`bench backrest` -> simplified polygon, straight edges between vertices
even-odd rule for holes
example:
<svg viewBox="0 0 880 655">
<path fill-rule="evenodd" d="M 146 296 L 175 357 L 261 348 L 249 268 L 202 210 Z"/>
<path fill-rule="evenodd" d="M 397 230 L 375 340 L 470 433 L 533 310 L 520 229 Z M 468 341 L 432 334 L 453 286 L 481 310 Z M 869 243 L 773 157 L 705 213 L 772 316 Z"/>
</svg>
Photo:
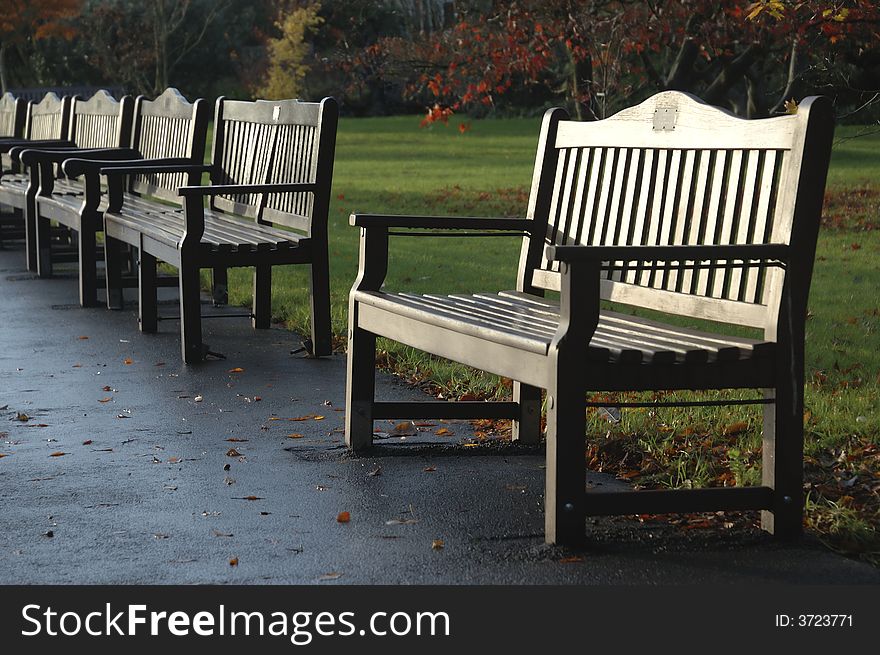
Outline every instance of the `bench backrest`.
<svg viewBox="0 0 880 655">
<path fill-rule="evenodd" d="M 135 102 L 131 147 L 139 152 L 146 159 L 169 158 L 188 158 L 199 164 L 203 163 L 205 151 L 210 106 L 201 98 L 190 104 L 176 89 L 169 88 L 152 101 L 140 95 Z M 129 180 L 129 190 L 138 194 L 154 196 L 177 203 L 181 202 L 176 189 L 191 183 L 188 174 L 184 173 L 168 174 L 132 175 Z M 198 184 L 200 175 L 196 177 L 192 184 Z"/>
<path fill-rule="evenodd" d="M 68 137 L 79 148 L 94 148 L 127 147 L 129 143 L 133 109 L 133 99 L 129 96 L 125 96 L 118 101 L 104 90 L 100 90 L 87 100 L 74 98 L 71 113 Z"/>
<path fill-rule="evenodd" d="M 793 258 L 785 271 L 775 267 L 715 262 L 717 269 L 619 263 L 603 274 L 601 293 L 604 299 L 691 317 L 775 330 L 785 274 L 808 276 L 802 283 L 809 287 L 833 129 L 833 116 L 827 98 L 807 98 L 795 114 L 758 120 L 744 120 L 682 92 L 664 92 L 604 120 L 592 122 L 567 121 L 563 110 L 550 110 L 545 114 L 529 206 L 529 217 L 547 223 L 544 243 L 524 242 L 520 264 L 520 289 L 559 289 L 558 263 L 548 262 L 543 254 L 543 244 L 624 245 L 791 244 Z"/>
<path fill-rule="evenodd" d="M 292 100 L 247 102 L 219 98 L 216 103 L 212 157 L 212 184 L 229 184 L 311 183 L 315 185 L 314 192 L 293 192 L 274 194 L 251 194 L 212 197 L 211 205 L 213 209 L 250 217 L 260 222 L 281 225 L 299 230 L 314 236 L 318 230 L 326 230 L 326 225 L 334 157 L 338 109 L 336 101 L 328 97 L 317 103 Z"/>
<path fill-rule="evenodd" d="M 50 91 L 38 103 L 32 101 L 28 103 L 27 116 L 25 126 L 25 137 L 32 140 L 51 139 L 63 139 L 68 136 L 70 113 L 73 99 L 67 96 L 60 98 Z"/>
<path fill-rule="evenodd" d="M 0 137 L 9 137 L 18 138 L 23 136 L 23 132 L 27 108 L 27 103 L 22 99 L 13 97 L 10 93 L 6 92 L 0 99 Z"/>
</svg>

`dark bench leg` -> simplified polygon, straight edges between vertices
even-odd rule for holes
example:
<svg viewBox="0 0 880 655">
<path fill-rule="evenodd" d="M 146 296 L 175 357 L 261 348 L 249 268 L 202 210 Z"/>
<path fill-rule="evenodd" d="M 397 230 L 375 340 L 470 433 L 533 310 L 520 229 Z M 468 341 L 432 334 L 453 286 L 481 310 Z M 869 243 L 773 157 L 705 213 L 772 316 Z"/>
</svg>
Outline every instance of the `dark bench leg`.
<svg viewBox="0 0 880 655">
<path fill-rule="evenodd" d="M 37 228 L 35 218 L 35 201 L 32 191 L 28 190 L 25 201 L 26 205 L 25 209 L 23 213 L 24 219 L 26 254 L 27 267 L 29 271 L 38 272 L 38 243 Z"/>
<path fill-rule="evenodd" d="M 578 382 L 584 373 L 572 364 L 571 353 L 560 350 L 550 355 L 556 362 L 556 374 L 547 391 L 546 473 L 545 490 L 545 541 L 550 544 L 578 545 L 585 539 L 586 503 L 585 431 L 586 425 L 585 389 Z"/>
<path fill-rule="evenodd" d="M 35 238 L 35 247 L 37 259 L 37 273 L 42 278 L 52 277 L 51 241 L 51 226 L 49 220 L 41 217 L 35 217 L 34 224 Z"/>
<path fill-rule="evenodd" d="M 157 265 L 156 258 L 141 248 L 139 252 L 138 274 L 139 310 L 139 323 L 141 332 L 152 333 L 157 332 L 158 314 L 158 305 L 156 278 L 157 274 Z"/>
<path fill-rule="evenodd" d="M 252 324 L 255 329 L 266 329 L 270 327 L 271 319 L 271 266 L 261 265 L 255 267 L 253 291 L 253 315 Z"/>
<path fill-rule="evenodd" d="M 122 280 L 124 256 L 124 244 L 118 240 L 105 235 L 104 252 L 106 284 L 106 300 L 108 309 L 122 309 L 124 304 Z"/>
<path fill-rule="evenodd" d="M 313 261 L 311 265 L 310 297 L 311 311 L 311 328 L 312 354 L 317 357 L 322 356 L 329 356 L 332 352 L 331 332 L 329 267 L 327 259 L 322 256 Z"/>
<path fill-rule="evenodd" d="M 369 448 L 372 444 L 373 429 L 372 408 L 375 390 L 376 338 L 373 334 L 357 327 L 357 305 L 352 301 L 349 312 L 350 319 L 348 338 L 345 414 L 345 443 L 353 450 L 357 451 Z"/>
<path fill-rule="evenodd" d="M 224 306 L 228 304 L 228 270 L 224 267 L 214 267 L 212 274 L 212 293 L 213 303 L 215 307 Z"/>
<path fill-rule="evenodd" d="M 762 528 L 773 534 L 778 539 L 786 541 L 795 540 L 802 535 L 803 525 L 803 383 L 796 380 L 775 390 L 765 390 L 765 397 L 775 397 L 776 403 L 764 405 L 762 484 L 774 489 L 772 511 L 762 511 Z"/>
<path fill-rule="evenodd" d="M 97 253 L 95 217 L 90 213 L 81 217 L 78 243 L 79 269 L 80 304 L 84 307 L 92 307 L 97 305 Z"/>
<path fill-rule="evenodd" d="M 181 347 L 184 363 L 196 363 L 204 359 L 205 349 L 202 342 L 200 296 L 200 276 L 198 267 L 182 260 L 179 271 L 180 307 Z"/>
<path fill-rule="evenodd" d="M 541 389 L 515 381 L 513 381 L 513 400 L 520 405 L 520 417 L 512 422 L 512 440 L 525 444 L 536 444 L 540 441 L 541 401 Z"/>
</svg>

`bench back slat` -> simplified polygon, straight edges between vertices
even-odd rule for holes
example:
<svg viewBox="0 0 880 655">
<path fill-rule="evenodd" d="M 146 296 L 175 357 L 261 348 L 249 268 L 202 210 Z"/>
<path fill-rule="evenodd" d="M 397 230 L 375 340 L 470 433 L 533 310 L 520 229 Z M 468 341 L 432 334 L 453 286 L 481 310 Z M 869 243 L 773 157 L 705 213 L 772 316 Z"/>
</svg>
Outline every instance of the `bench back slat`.
<svg viewBox="0 0 880 655">
<path fill-rule="evenodd" d="M 0 99 L 0 137 L 7 137 L 18 138 L 23 136 L 23 132 L 27 109 L 27 102 L 20 98 L 16 98 L 11 94 L 7 92 Z"/>
<path fill-rule="evenodd" d="M 146 159 L 167 158 L 189 158 L 198 163 L 202 163 L 204 158 L 209 107 L 202 98 L 190 103 L 175 89 L 169 88 L 153 100 L 141 96 L 136 99 L 134 110 L 134 121 L 131 146 Z M 188 174 L 184 173 L 165 174 L 130 175 L 130 190 L 137 194 L 154 196 L 176 203 L 181 202 L 176 189 L 190 183 Z"/>
<path fill-rule="evenodd" d="M 32 140 L 57 139 L 67 138 L 68 134 L 72 98 L 67 96 L 60 100 L 54 93 L 48 92 L 38 104 L 32 101 L 28 103 L 28 109 L 25 127 L 25 137 Z"/>
<path fill-rule="evenodd" d="M 215 172 L 212 177 L 212 184 L 314 183 L 318 186 L 314 192 L 263 194 L 257 193 L 213 197 L 212 208 L 249 217 L 257 221 L 290 227 L 310 234 L 316 228 L 312 220 L 320 207 L 325 218 L 328 203 L 335 145 L 337 108 L 335 100 L 328 98 L 319 103 L 301 102 L 297 100 L 265 101 L 233 101 L 220 98 L 217 102 L 212 160 Z"/>
<path fill-rule="evenodd" d="M 555 131 L 548 127 L 549 142 L 540 165 L 554 167 L 544 183 L 551 187 L 543 208 L 536 205 L 534 220 L 547 220 L 546 243 L 561 245 L 683 245 L 791 243 L 805 135 L 813 99 L 803 102 L 797 115 L 747 121 L 679 92 L 664 92 L 605 120 L 593 122 L 558 121 Z M 716 262 L 720 267 L 695 269 L 684 265 L 642 265 L 615 261 L 602 282 L 602 298 L 678 314 L 764 328 L 776 321 L 780 297 L 769 290 L 782 285 L 768 283 L 782 273 L 759 264 L 746 266 L 731 262 Z M 559 288 L 558 265 L 524 247 L 522 257 L 532 257 L 532 263 L 521 260 L 521 288 L 535 287 L 554 290 Z M 818 225 L 820 206 L 797 220 Z M 814 243 L 795 256 L 813 258 Z M 827 167 L 827 161 L 810 164 Z"/>
<path fill-rule="evenodd" d="M 87 100 L 74 98 L 68 138 L 81 148 L 98 148 L 121 147 L 129 145 L 133 105 L 133 99 L 127 95 L 118 101 L 104 90 L 100 90 Z"/>
</svg>

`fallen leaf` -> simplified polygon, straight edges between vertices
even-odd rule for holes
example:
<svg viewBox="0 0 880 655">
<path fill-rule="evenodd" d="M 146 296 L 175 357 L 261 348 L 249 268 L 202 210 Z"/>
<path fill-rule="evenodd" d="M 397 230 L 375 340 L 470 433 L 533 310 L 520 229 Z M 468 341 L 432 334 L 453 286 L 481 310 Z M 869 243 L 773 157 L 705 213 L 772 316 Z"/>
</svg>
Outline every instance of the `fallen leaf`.
<svg viewBox="0 0 880 655">
<path fill-rule="evenodd" d="M 263 497 L 253 496 L 255 495 L 252 495 L 239 498 L 239 499 L 250 501 L 254 501 L 261 500 L 263 499 Z"/>
<path fill-rule="evenodd" d="M 565 563 L 563 564 L 572 563 L 579 563 L 584 562 L 584 557 L 580 556 L 571 556 L 569 557 L 561 558 L 558 563 Z"/>
<path fill-rule="evenodd" d="M 236 438 L 228 438 L 224 441 L 236 443 L 245 442 L 249 441 L 248 439 Z"/>
<path fill-rule="evenodd" d="M 48 532 L 43 533 L 43 536 L 50 538 L 54 537 L 54 532 L 51 530 L 46 531 Z"/>
<path fill-rule="evenodd" d="M 130 358 L 126 358 L 122 361 L 125 365 L 129 365 L 133 364 L 133 360 Z"/>
<path fill-rule="evenodd" d="M 170 463 L 175 464 L 173 463 L 178 463 L 182 460 L 178 457 L 175 456 L 168 459 L 167 462 Z"/>
<path fill-rule="evenodd" d="M 74 368 L 81 368 L 82 366 L 82 364 L 81 363 L 77 363 L 71 366 Z"/>
<path fill-rule="evenodd" d="M 225 471 L 229 471 L 231 469 L 231 465 L 228 463 L 223 466 L 223 470 Z"/>
<path fill-rule="evenodd" d="M 110 397 L 106 397 L 102 399 L 97 400 L 101 403 L 106 403 L 111 401 L 113 399 Z"/>
<path fill-rule="evenodd" d="M 212 532 L 213 536 L 218 537 L 223 537 L 228 538 L 233 537 L 233 533 L 225 533 L 220 531 L 216 529 L 213 529 Z"/>
<path fill-rule="evenodd" d="M 435 550 L 442 550 L 444 547 L 444 541 L 440 539 L 433 539 L 431 547 Z"/>
<path fill-rule="evenodd" d="M 164 540 L 170 538 L 170 535 L 163 533 L 153 533 L 153 537 L 158 540 Z"/>
<path fill-rule="evenodd" d="M 237 457 L 241 456 L 241 453 L 234 448 L 230 448 L 226 453 L 226 456 L 231 457 Z"/>
<path fill-rule="evenodd" d="M 236 368 L 229 369 L 228 372 L 231 373 L 243 373 L 244 369 L 240 367 L 234 367 Z"/>
<path fill-rule="evenodd" d="M 436 470 L 436 468 L 432 466 L 428 466 L 423 469 L 424 472 L 435 472 Z"/>
<path fill-rule="evenodd" d="M 338 572 L 331 572 L 322 575 L 318 577 L 318 581 L 335 580 L 339 578 L 344 574 Z"/>
<path fill-rule="evenodd" d="M 103 388 L 102 386 L 102 390 L 106 392 L 109 392 L 113 390 L 111 386 L 109 385 L 105 385 Z"/>
<path fill-rule="evenodd" d="M 233 567 L 237 566 L 239 563 L 239 559 L 236 557 L 229 559 L 229 565 Z"/>
<path fill-rule="evenodd" d="M 50 454 L 50 457 L 58 457 L 63 456 L 67 454 L 66 452 L 58 451 L 57 451 Z"/>
<path fill-rule="evenodd" d="M 440 428 L 434 432 L 435 435 L 440 436 L 444 436 L 453 435 L 454 433 L 448 429 L 446 428 Z"/>
<path fill-rule="evenodd" d="M 730 436 L 742 433 L 749 429 L 749 423 L 740 421 L 728 425 L 724 427 L 722 433 L 726 436 Z"/>
<path fill-rule="evenodd" d="M 385 522 L 386 525 L 411 525 L 416 524 L 420 520 L 411 518 L 409 519 L 390 519 Z"/>
<path fill-rule="evenodd" d="M 621 479 L 631 479 L 638 476 L 641 472 L 637 470 L 630 470 L 619 473 L 617 477 Z"/>
<path fill-rule="evenodd" d="M 366 474 L 369 476 L 373 476 L 373 477 L 381 475 L 382 471 L 381 467 L 377 466 L 377 467 Z"/>
<path fill-rule="evenodd" d="M 0 453 L 0 458 L 3 458 L 7 456 L 6 454 Z"/>
<path fill-rule="evenodd" d="M 203 396 L 199 395 L 198 395 L 194 398 L 194 402 L 202 402 L 203 400 Z"/>
<path fill-rule="evenodd" d="M 31 417 L 25 413 L 18 413 L 16 417 L 17 421 L 25 422 L 30 421 Z"/>
<path fill-rule="evenodd" d="M 350 513 L 347 511 L 343 511 L 338 514 L 336 519 L 338 523 L 346 523 L 350 522 Z"/>
<path fill-rule="evenodd" d="M 80 340 L 88 340 L 89 338 L 89 336 L 88 336 L 82 335 L 84 336 L 78 336 L 77 338 Z"/>
<path fill-rule="evenodd" d="M 295 439 L 303 438 L 304 436 L 303 434 L 299 433 L 290 433 L 292 434 L 287 434 L 288 438 Z"/>
<path fill-rule="evenodd" d="M 94 441 L 90 439 L 82 442 L 82 445 L 91 445 L 93 442 Z"/>
<path fill-rule="evenodd" d="M 259 402 L 262 400 L 261 396 L 254 396 L 253 399 L 254 402 Z"/>
<path fill-rule="evenodd" d="M 316 415 L 313 417 L 315 421 L 325 420 L 325 416 L 321 415 Z"/>
</svg>

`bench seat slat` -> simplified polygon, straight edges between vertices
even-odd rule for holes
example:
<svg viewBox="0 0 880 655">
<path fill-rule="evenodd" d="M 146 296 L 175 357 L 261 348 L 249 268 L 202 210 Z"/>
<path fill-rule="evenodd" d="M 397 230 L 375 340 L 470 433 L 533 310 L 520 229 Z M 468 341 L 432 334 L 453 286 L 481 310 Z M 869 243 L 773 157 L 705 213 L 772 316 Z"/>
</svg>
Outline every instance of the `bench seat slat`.
<svg viewBox="0 0 880 655">
<path fill-rule="evenodd" d="M 462 333 L 476 336 L 505 345 L 511 345 L 540 354 L 546 354 L 556 331 L 559 320 L 559 306 L 554 301 L 518 292 L 502 292 L 498 294 L 450 295 L 376 292 L 356 292 L 358 301 Z M 589 356 L 592 361 L 656 364 L 727 362 L 743 359 L 772 357 L 775 351 L 772 343 L 673 326 L 657 321 L 609 311 L 601 311 L 598 326 L 590 344 Z"/>
</svg>

